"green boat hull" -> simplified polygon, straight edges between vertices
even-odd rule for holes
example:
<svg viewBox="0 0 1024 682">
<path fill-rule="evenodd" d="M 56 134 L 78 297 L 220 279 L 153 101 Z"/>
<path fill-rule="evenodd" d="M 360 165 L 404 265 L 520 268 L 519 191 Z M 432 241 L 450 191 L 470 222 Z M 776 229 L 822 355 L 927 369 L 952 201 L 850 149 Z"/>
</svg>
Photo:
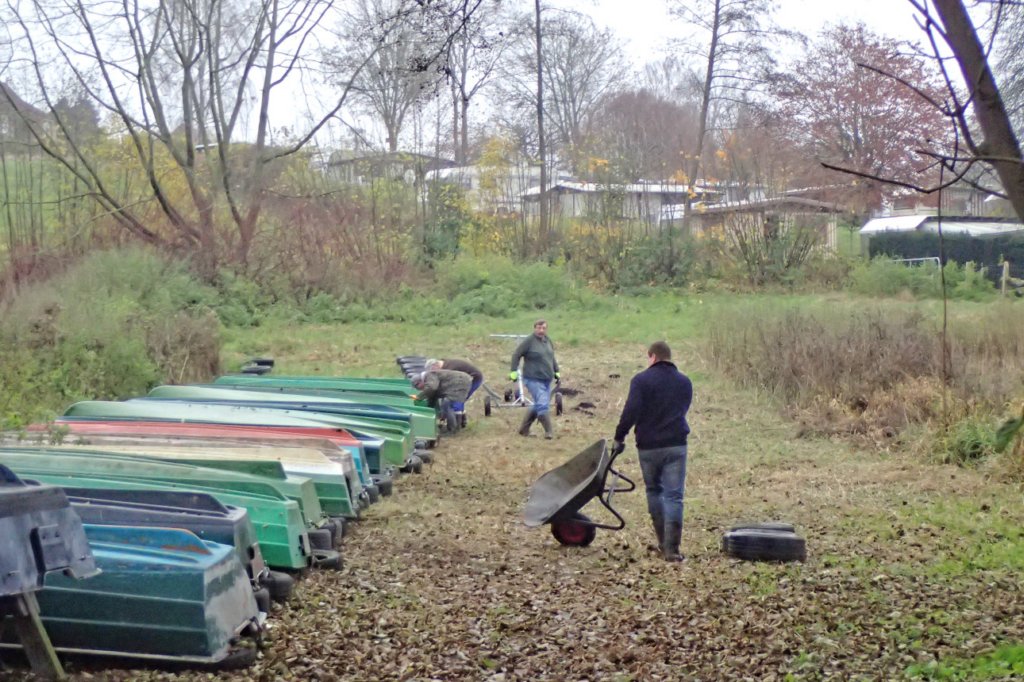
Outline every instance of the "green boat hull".
<svg viewBox="0 0 1024 682">
<path fill-rule="evenodd" d="M 402 466 L 412 454 L 414 441 L 408 426 L 379 420 L 359 419 L 308 412 L 302 413 L 286 410 L 212 405 L 212 404 L 167 401 L 130 400 L 121 402 L 109 401 L 85 401 L 73 404 L 65 413 L 65 417 L 85 417 L 109 419 L 153 420 L 273 426 L 331 427 L 349 431 L 357 437 L 361 434 L 382 439 L 381 454 L 382 460 L 393 466 Z"/>
<path fill-rule="evenodd" d="M 196 462 L 180 462 L 160 457 L 152 457 L 142 453 L 133 453 L 106 451 L 101 447 L 50 446 L 41 448 L 17 448 L 22 452 L 42 451 L 48 455 L 61 453 L 86 459 L 80 464 L 82 473 L 98 473 L 102 475 L 127 476 L 173 482 L 194 482 L 198 485 L 223 487 L 238 491 L 264 494 L 269 487 L 298 504 L 305 524 L 312 529 L 322 527 L 327 519 L 320 504 L 314 483 L 306 477 L 288 475 L 279 462 L 257 462 L 245 467 L 221 466 L 208 460 Z M 6 448 L 0 448 L 0 458 L 6 453 Z"/>
<path fill-rule="evenodd" d="M 330 411 L 328 413 L 397 421 L 410 424 L 414 438 L 428 440 L 437 440 L 436 414 L 431 408 L 416 407 L 410 400 L 408 406 L 387 405 L 350 397 L 304 394 L 300 391 L 269 393 L 262 391 L 251 391 L 239 386 L 224 387 L 215 385 L 187 386 L 159 386 L 150 391 L 147 398 L 168 399 L 203 402 L 230 401 L 251 403 L 274 402 L 296 405 L 294 409 L 318 411 Z M 300 407 L 308 403 L 314 403 L 306 407 Z"/>
<path fill-rule="evenodd" d="M 258 628 L 259 613 L 247 575 L 231 547 L 204 542 L 188 531 L 178 529 L 94 526 L 86 525 L 86 532 L 102 573 L 88 580 L 74 580 L 57 571 L 49 573 L 38 596 L 41 617 L 52 644 L 60 652 L 95 654 L 214 664 L 227 658 L 233 642 L 242 631 Z"/>
<path fill-rule="evenodd" d="M 121 490 L 186 490 L 209 493 L 223 504 L 245 508 L 251 518 L 264 560 L 271 567 L 289 569 L 302 569 L 310 564 L 311 553 L 304 522 L 297 503 L 284 497 L 270 487 L 263 493 L 247 492 L 187 482 L 164 481 L 137 477 L 83 473 L 77 461 L 62 457 L 17 456 L 10 452 L 0 452 L 0 461 L 22 476 L 53 485 L 75 487 Z"/>
<path fill-rule="evenodd" d="M 405 398 L 413 398 L 417 392 L 410 382 L 403 380 L 379 379 L 366 379 L 319 377 L 232 375 L 225 375 L 215 379 L 214 383 L 218 385 L 255 386 L 298 388 L 331 389 L 356 394 L 363 393 Z"/>
</svg>

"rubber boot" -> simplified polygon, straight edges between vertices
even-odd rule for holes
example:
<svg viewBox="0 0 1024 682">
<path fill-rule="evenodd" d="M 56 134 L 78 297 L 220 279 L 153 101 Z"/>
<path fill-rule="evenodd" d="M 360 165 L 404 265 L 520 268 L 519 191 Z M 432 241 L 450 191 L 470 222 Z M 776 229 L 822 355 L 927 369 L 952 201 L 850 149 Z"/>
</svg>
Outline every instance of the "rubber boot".
<svg viewBox="0 0 1024 682">
<path fill-rule="evenodd" d="M 538 419 L 544 428 L 545 434 L 545 438 L 549 440 L 554 438 L 554 431 L 550 416 L 547 412 L 538 417 Z"/>
<path fill-rule="evenodd" d="M 531 410 L 526 414 L 518 431 L 519 435 L 524 436 L 529 436 L 530 427 L 537 418 L 537 415 Z"/>
<path fill-rule="evenodd" d="M 665 531 L 664 516 L 661 514 L 652 514 L 651 517 L 652 523 L 657 539 L 657 545 L 649 544 L 648 547 L 648 551 L 660 553 L 664 545 Z"/>
<path fill-rule="evenodd" d="M 674 521 L 668 521 L 665 525 L 665 530 L 664 541 L 662 545 L 664 560 L 672 562 L 684 561 L 685 557 L 680 552 L 680 547 L 682 527 L 681 523 Z"/>
</svg>

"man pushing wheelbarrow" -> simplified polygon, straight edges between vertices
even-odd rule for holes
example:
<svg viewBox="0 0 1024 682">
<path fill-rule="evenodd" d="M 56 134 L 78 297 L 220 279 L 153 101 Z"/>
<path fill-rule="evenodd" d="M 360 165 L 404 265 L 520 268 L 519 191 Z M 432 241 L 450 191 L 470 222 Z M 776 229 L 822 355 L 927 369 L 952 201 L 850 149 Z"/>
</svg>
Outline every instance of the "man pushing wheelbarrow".
<svg viewBox="0 0 1024 682">
<path fill-rule="evenodd" d="M 611 467 L 617 456 L 625 450 L 625 436 L 635 427 L 638 454 L 646 488 L 648 510 L 658 542 L 657 549 L 667 561 L 681 561 L 685 558 L 680 552 L 689 426 L 686 417 L 692 401 L 692 381 L 671 363 L 671 352 L 666 342 L 658 341 L 647 349 L 648 368 L 632 378 L 628 397 L 615 432 L 614 443 L 610 451 L 602 439 L 563 465 L 545 474 L 533 485 L 524 515 L 526 526 L 536 526 L 549 523 L 557 540 L 563 544 L 585 546 L 591 543 L 598 528 L 618 530 L 625 526 L 624 519 L 610 506 L 613 494 L 634 489 L 633 482 Z M 612 525 L 595 523 L 578 511 L 595 496 L 616 517 L 618 524 Z M 618 480 L 624 480 L 630 487 L 618 488 Z M 614 478 L 610 486 L 607 480 L 610 473 Z"/>
</svg>

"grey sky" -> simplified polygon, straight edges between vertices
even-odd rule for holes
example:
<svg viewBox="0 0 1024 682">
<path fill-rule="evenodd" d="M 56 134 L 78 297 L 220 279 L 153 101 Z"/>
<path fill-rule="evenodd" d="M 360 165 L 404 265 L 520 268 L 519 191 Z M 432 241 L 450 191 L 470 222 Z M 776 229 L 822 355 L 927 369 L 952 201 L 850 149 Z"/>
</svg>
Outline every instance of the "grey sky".
<svg viewBox="0 0 1024 682">
<path fill-rule="evenodd" d="M 873 32 L 901 39 L 918 39 L 923 34 L 914 22 L 912 6 L 905 0 L 858 0 L 851 2 L 844 0 L 779 0 L 779 9 L 775 16 L 777 23 L 783 28 L 800 31 L 812 37 L 827 24 L 832 23 L 863 21 Z M 664 0 L 553 0 L 552 4 L 573 9 L 589 15 L 599 24 L 611 27 L 628 43 L 627 51 L 638 64 L 658 58 L 667 39 L 679 33 L 679 26 L 673 26 Z"/>
</svg>

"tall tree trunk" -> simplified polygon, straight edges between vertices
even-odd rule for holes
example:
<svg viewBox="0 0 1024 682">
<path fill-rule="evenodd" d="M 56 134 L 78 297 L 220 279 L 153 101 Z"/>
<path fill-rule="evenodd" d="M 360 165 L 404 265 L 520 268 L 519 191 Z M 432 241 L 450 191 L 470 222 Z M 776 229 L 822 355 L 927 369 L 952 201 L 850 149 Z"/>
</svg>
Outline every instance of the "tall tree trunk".
<svg viewBox="0 0 1024 682">
<path fill-rule="evenodd" d="M 549 207 L 547 193 L 547 171 L 544 126 L 542 38 L 541 27 L 541 0 L 535 0 L 535 28 L 537 75 L 537 114 L 538 136 L 538 152 L 540 164 L 540 174 L 539 215 L 540 219 L 539 232 L 541 243 L 545 248 L 550 245 L 549 222 L 550 224 Z"/>
<path fill-rule="evenodd" d="M 987 61 L 986 52 L 979 40 L 968 13 L 960 0 L 934 0 L 934 6 L 944 26 L 946 41 L 956 57 L 974 105 L 973 110 L 985 138 L 974 152 L 980 157 L 987 159 L 997 172 L 1007 195 L 1017 215 L 1024 221 L 1024 163 L 1019 145 L 997 85 Z"/>
<path fill-rule="evenodd" d="M 694 155 L 687 167 L 687 173 L 688 191 L 685 198 L 682 230 L 684 235 L 689 235 L 691 223 L 691 211 L 696 180 L 699 172 L 707 128 L 707 124 L 715 72 L 717 51 L 721 18 L 721 0 L 715 0 L 711 34 L 709 45 L 706 70 L 702 93 L 701 109 L 698 124 L 698 131 Z M 669 240 L 670 272 L 674 272 L 675 268 L 674 255 L 674 244 L 670 233 Z"/>
</svg>

